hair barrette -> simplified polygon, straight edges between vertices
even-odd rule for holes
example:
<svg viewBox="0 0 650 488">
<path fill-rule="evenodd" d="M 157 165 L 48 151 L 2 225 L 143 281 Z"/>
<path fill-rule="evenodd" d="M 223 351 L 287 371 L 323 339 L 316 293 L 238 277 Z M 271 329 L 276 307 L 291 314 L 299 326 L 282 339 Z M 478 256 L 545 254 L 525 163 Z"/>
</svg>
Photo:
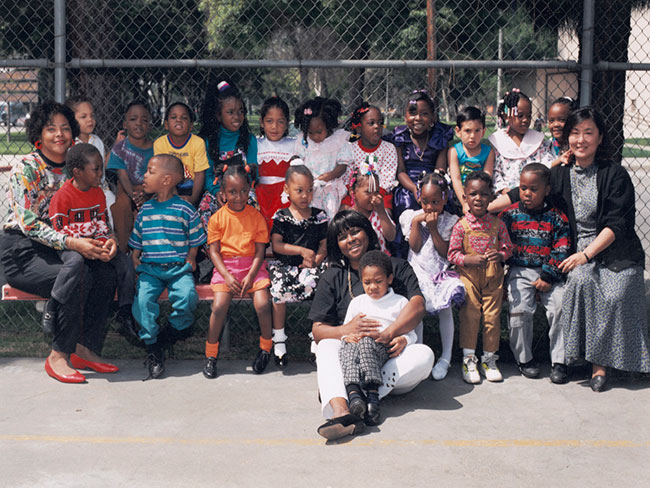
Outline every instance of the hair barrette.
<svg viewBox="0 0 650 488">
<path fill-rule="evenodd" d="M 217 86 L 219 92 L 221 92 L 230 87 L 230 85 L 229 83 L 225 81 L 221 81 Z"/>
<path fill-rule="evenodd" d="M 306 115 L 312 115 L 313 113 L 312 109 L 310 108 L 305 108 L 303 112 L 305 116 Z"/>
<path fill-rule="evenodd" d="M 365 113 L 369 111 L 370 107 L 364 107 L 360 109 L 357 111 L 360 115 L 361 114 Z"/>
</svg>

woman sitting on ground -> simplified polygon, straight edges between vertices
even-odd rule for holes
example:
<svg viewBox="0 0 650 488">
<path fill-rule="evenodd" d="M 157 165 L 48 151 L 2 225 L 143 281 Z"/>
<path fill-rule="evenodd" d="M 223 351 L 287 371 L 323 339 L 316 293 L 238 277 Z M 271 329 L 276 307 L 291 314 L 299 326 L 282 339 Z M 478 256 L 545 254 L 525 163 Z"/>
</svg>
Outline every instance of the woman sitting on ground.
<svg viewBox="0 0 650 488">
<path fill-rule="evenodd" d="M 344 210 L 335 215 L 328 228 L 327 249 L 330 266 L 321 277 L 310 310 L 309 317 L 313 322 L 312 332 L 317 343 L 317 374 L 323 414 L 329 420 L 318 428 L 319 434 L 330 440 L 362 432 L 366 428 L 363 420 L 350 413 L 339 357 L 342 336 L 361 333 L 387 345 L 390 358 L 382 369 L 383 382 L 379 390 L 379 397 L 383 398 L 390 393 L 405 393 L 412 390 L 429 375 L 434 361 L 434 354 L 428 346 L 418 343 L 408 344 L 405 334 L 415 329 L 419 342 L 423 339 L 421 321 L 425 314 L 425 302 L 418 285 L 417 278 L 407 261 L 391 257 L 394 278 L 391 286 L 396 294 L 404 296 L 409 300 L 394 323 L 383 331 L 378 333 L 379 322 L 359 315 L 344 324 L 346 312 L 353 297 L 365 293 L 358 272 L 360 258 L 369 250 L 379 249 L 376 234 L 367 218 L 352 210 Z"/>
</svg>

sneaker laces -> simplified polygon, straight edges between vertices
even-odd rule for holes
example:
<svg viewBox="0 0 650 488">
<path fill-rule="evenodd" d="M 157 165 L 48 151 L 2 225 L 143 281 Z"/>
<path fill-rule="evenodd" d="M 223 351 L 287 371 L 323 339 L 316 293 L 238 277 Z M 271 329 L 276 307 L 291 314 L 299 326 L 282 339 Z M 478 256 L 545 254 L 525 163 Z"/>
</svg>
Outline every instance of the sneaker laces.
<svg viewBox="0 0 650 488">
<path fill-rule="evenodd" d="M 496 363 L 499 358 L 498 355 L 494 354 L 489 357 L 484 356 L 482 362 L 486 364 L 489 369 L 498 369 Z"/>
</svg>

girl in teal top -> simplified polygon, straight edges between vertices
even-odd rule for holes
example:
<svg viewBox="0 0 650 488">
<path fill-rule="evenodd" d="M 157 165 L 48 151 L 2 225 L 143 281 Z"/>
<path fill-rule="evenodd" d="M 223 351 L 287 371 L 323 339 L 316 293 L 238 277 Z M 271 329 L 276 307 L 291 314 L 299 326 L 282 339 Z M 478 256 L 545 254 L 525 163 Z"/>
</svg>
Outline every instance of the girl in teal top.
<svg viewBox="0 0 650 488">
<path fill-rule="evenodd" d="M 201 130 L 199 134 L 206 142 L 206 150 L 209 162 L 204 187 L 205 192 L 199 204 L 199 211 L 203 225 L 206 230 L 210 216 L 218 210 L 224 203 L 220 188 L 219 181 L 224 171 L 224 166 L 244 164 L 255 182 L 257 178 L 257 142 L 255 136 L 251 133 L 246 116 L 246 110 L 239 90 L 232 84 L 226 81 L 221 81 L 217 85 L 212 84 L 208 86 L 201 116 Z M 254 204 L 254 193 L 251 189 L 251 198 Z"/>
</svg>

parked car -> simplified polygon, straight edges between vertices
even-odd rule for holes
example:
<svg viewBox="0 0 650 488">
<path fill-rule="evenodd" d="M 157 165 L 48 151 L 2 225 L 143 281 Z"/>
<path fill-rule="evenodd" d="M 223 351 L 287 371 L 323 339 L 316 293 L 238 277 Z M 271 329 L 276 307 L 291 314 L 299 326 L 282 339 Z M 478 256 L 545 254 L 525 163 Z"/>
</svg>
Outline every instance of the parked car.
<svg viewBox="0 0 650 488">
<path fill-rule="evenodd" d="M 28 107 L 21 102 L 9 102 L 9 106 L 5 101 L 0 107 L 0 123 L 7 125 L 8 118 L 10 126 L 14 126 L 18 125 L 20 119 L 22 119 L 23 123 L 25 118 L 28 113 Z"/>
</svg>

